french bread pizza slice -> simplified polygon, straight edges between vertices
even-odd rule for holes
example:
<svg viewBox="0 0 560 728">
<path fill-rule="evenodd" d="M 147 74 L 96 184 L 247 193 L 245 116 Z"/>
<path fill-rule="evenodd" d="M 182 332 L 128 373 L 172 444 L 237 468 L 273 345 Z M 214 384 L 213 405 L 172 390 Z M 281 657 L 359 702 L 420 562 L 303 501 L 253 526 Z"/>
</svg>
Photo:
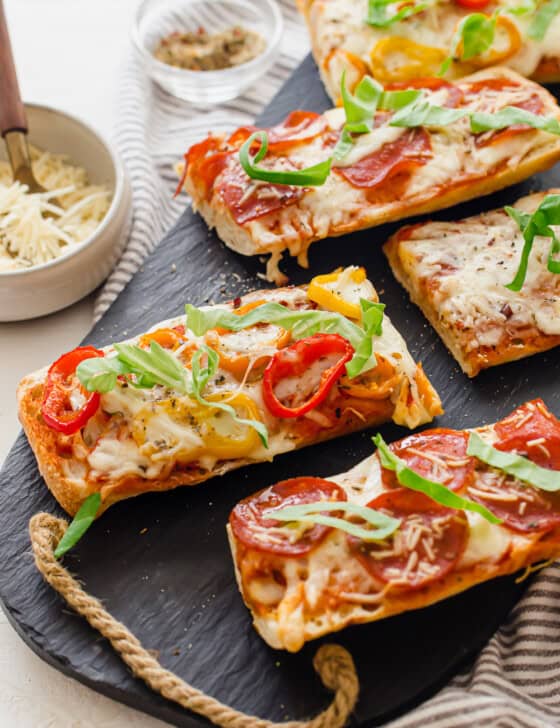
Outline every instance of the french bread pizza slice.
<svg viewBox="0 0 560 728">
<path fill-rule="evenodd" d="M 283 481 L 241 501 L 232 512 L 227 526 L 239 587 L 259 633 L 271 647 L 297 652 L 307 641 L 354 624 L 368 623 L 432 604 L 486 581 L 560 556 L 560 423 L 539 399 L 525 404 L 496 424 L 465 431 L 442 429 L 427 430 L 387 445 L 379 435 L 374 440 L 379 448 L 374 454 L 348 472 L 327 479 L 306 477 Z"/>
<path fill-rule="evenodd" d="M 560 50 L 557 45 L 560 29 L 560 7 L 555 1 L 482 0 L 412 0 L 406 4 L 394 0 L 298 0 L 298 4 L 307 21 L 314 56 L 328 93 L 335 102 L 340 98 L 340 80 L 344 71 L 354 86 L 366 74 L 371 74 L 383 83 L 406 81 L 440 72 L 447 78 L 458 78 L 479 69 L 504 64 L 521 74 L 542 83 L 560 82 Z"/>
<path fill-rule="evenodd" d="M 560 245 L 556 236 L 560 222 L 560 190 L 548 190 L 520 198 L 514 205 L 453 222 L 430 222 L 404 227 L 389 239 L 384 248 L 394 274 L 423 312 L 465 372 L 472 377 L 484 369 L 548 350 L 560 344 L 560 265 L 555 256 Z"/>
<path fill-rule="evenodd" d="M 244 255 L 271 254 L 267 276 L 278 283 L 284 280 L 276 264 L 286 249 L 305 266 L 310 243 L 442 208 L 498 190 L 552 166 L 560 157 L 560 111 L 555 100 L 545 89 L 505 68 L 491 68 L 452 83 L 431 77 L 383 87 L 366 76 L 352 94 L 342 81 L 343 106 L 321 114 L 294 110 L 283 122 L 269 129 L 242 128 L 227 136 L 211 135 L 188 150 L 180 184 L 192 198 L 193 206 L 229 247 Z"/>
<path fill-rule="evenodd" d="M 139 337 L 99 349 L 87 345 L 62 355 L 55 363 L 24 378 L 18 388 L 19 416 L 48 487 L 65 510 L 74 515 L 90 495 L 97 498 L 99 513 L 115 502 L 134 495 L 192 485 L 249 463 L 271 460 L 275 455 L 390 420 L 413 429 L 442 412 L 439 398 L 387 316 L 363 268 L 351 267 L 314 278 L 308 286 L 256 291 L 226 304 L 202 307 L 186 306 L 186 315 L 163 322 Z"/>
</svg>

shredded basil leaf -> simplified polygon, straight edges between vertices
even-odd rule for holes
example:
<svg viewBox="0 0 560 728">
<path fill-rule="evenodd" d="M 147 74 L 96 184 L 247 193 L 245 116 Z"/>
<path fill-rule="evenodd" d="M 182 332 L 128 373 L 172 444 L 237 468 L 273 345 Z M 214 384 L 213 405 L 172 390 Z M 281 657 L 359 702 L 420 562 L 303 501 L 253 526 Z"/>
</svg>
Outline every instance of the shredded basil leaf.
<svg viewBox="0 0 560 728">
<path fill-rule="evenodd" d="M 55 559 L 60 559 L 66 552 L 75 546 L 92 524 L 99 509 L 101 504 L 101 494 L 98 492 L 92 494 L 85 499 L 57 546 L 54 552 Z"/>
<path fill-rule="evenodd" d="M 401 520 L 389 516 L 383 513 L 370 508 L 345 501 L 319 501 L 314 503 L 310 503 L 269 510 L 262 513 L 265 518 L 289 522 L 297 522 L 305 524 L 316 524 L 334 527 L 360 539 L 366 542 L 381 541 L 393 534 L 400 527 Z M 371 525 L 373 529 L 365 528 L 341 518 L 323 515 L 324 511 L 342 511 L 347 514 L 358 516 Z"/>
<path fill-rule="evenodd" d="M 528 36 L 535 40 L 542 41 L 546 34 L 550 25 L 556 16 L 560 11 L 560 0 L 546 0 L 539 5 L 528 29 Z"/>
<path fill-rule="evenodd" d="M 361 79 L 353 95 L 346 86 L 346 73 L 344 70 L 341 82 L 341 95 L 346 118 L 346 123 L 344 129 L 352 133 L 366 133 L 372 130 L 373 123 L 373 119 L 383 93 L 383 87 L 371 77 L 367 76 Z"/>
<path fill-rule="evenodd" d="M 218 326 L 235 332 L 262 323 L 275 324 L 291 331 L 292 337 L 296 340 L 307 338 L 317 333 L 337 333 L 350 342 L 355 351 L 353 358 L 346 365 L 348 376 L 353 377 L 374 367 L 376 363 L 373 351 L 372 337 L 381 335 L 384 305 L 361 299 L 360 303 L 362 310 L 362 326 L 357 325 L 339 313 L 317 310 L 294 311 L 278 303 L 272 302 L 263 304 L 240 316 L 227 309 L 216 308 L 204 310 L 187 304 L 185 308 L 186 314 L 186 325 L 197 337 Z"/>
<path fill-rule="evenodd" d="M 202 394 L 209 380 L 215 375 L 219 365 L 219 357 L 218 353 L 206 345 L 202 345 L 194 354 L 191 362 L 192 372 L 192 378 L 189 393 L 200 405 L 226 412 L 232 419 L 240 424 L 253 428 L 259 436 L 265 448 L 268 448 L 268 431 L 264 423 L 257 420 L 241 418 L 233 407 L 225 402 L 207 401 Z M 207 362 L 204 367 L 201 360 L 205 355 L 207 358 Z"/>
<path fill-rule="evenodd" d="M 310 167 L 297 170 L 272 170 L 259 166 L 258 163 L 265 157 L 268 150 L 268 135 L 266 131 L 257 131 L 252 134 L 243 145 L 239 151 L 239 160 L 245 172 L 250 178 L 281 185 L 311 187 L 323 185 L 329 175 L 332 162 L 332 157 Z M 251 155 L 251 148 L 255 141 L 260 141 L 260 147 L 256 155 Z"/>
<path fill-rule="evenodd" d="M 392 15 L 388 15 L 387 10 L 389 6 L 399 2 L 399 0 L 369 0 L 368 7 L 368 13 L 365 19 L 366 23 L 374 27 L 386 28 L 411 16 L 415 15 L 424 11 L 431 4 L 428 2 L 423 2 L 412 5 L 406 5 Z"/>
<path fill-rule="evenodd" d="M 518 269 L 512 282 L 505 286 L 509 289 L 516 292 L 521 291 L 526 278 L 531 250 L 536 236 L 550 237 L 551 241 L 551 246 L 548 258 L 547 267 L 549 271 L 556 274 L 560 273 L 560 262 L 556 257 L 560 252 L 560 242 L 550 226 L 555 225 L 560 225 L 560 194 L 553 194 L 545 197 L 535 212 L 531 214 L 520 211 L 515 208 L 507 206 L 503 209 L 515 220 L 523 235 L 524 243 Z"/>
<path fill-rule="evenodd" d="M 560 122 L 554 117 L 547 117 L 538 115 L 521 108 L 508 106 L 494 113 L 475 112 L 470 117 L 471 129 L 473 133 L 478 133 L 493 130 L 498 130 L 518 124 L 522 124 L 560 136 Z"/>
<path fill-rule="evenodd" d="M 436 502 L 452 509 L 473 511 L 477 513 L 494 525 L 503 522 L 480 504 L 460 496 L 441 484 L 427 479 L 408 467 L 404 461 L 393 453 L 383 439 L 378 433 L 372 440 L 378 449 L 381 465 L 385 468 L 395 472 L 399 483 L 408 488 L 423 493 Z"/>
<path fill-rule="evenodd" d="M 116 386 L 117 377 L 121 375 L 127 376 L 128 383 L 138 388 L 151 388 L 157 384 L 173 389 L 181 393 L 186 393 L 187 389 L 186 370 L 175 357 L 163 348 L 156 342 L 152 340 L 149 351 L 136 345 L 122 343 L 114 345 L 117 355 L 110 357 L 98 357 L 85 360 L 79 364 L 76 370 L 78 378 L 87 391 L 96 391 L 103 393 L 110 391 Z M 131 379 L 128 375 L 134 375 Z"/>
<path fill-rule="evenodd" d="M 560 492 L 560 472 L 544 468 L 524 457 L 515 453 L 500 451 L 485 441 L 475 432 L 470 432 L 468 441 L 467 454 L 475 457 L 488 465 L 531 485 L 548 492 Z"/>
<path fill-rule="evenodd" d="M 431 105 L 427 100 L 420 98 L 405 106 L 396 112 L 389 122 L 389 126 L 402 127 L 417 127 L 422 126 L 427 127 L 446 126 L 455 122 L 464 116 L 468 115 L 468 111 L 464 109 L 456 109 Z"/>
</svg>

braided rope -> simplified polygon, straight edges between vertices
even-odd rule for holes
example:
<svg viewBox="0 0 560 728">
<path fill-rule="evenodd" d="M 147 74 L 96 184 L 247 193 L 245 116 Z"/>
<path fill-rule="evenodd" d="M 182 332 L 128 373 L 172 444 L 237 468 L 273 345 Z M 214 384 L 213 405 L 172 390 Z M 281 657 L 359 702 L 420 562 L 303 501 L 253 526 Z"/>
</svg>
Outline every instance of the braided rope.
<svg viewBox="0 0 560 728">
<path fill-rule="evenodd" d="M 187 709 L 205 717 L 216 725 L 226 728 L 343 728 L 357 701 L 359 686 L 357 675 L 351 655 L 339 645 L 323 645 L 314 656 L 313 665 L 325 686 L 336 694 L 328 708 L 309 721 L 295 721 L 276 723 L 242 713 L 224 704 L 193 687 L 165 668 L 143 647 L 138 639 L 121 623 L 109 614 L 98 599 L 86 593 L 77 581 L 54 557 L 54 550 L 66 530 L 68 523 L 47 513 L 39 513 L 31 518 L 29 528 L 36 566 L 44 578 L 74 610 L 86 619 L 91 626 L 102 634 L 131 669 L 135 676 L 142 679 L 151 689 Z"/>
</svg>

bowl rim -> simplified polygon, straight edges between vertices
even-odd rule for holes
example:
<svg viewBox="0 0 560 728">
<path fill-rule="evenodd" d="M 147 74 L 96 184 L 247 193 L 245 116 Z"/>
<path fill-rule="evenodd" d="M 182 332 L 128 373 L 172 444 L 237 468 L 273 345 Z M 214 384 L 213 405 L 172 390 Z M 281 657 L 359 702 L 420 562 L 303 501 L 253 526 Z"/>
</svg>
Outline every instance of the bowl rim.
<svg viewBox="0 0 560 728">
<path fill-rule="evenodd" d="M 105 136 L 81 118 L 72 113 L 61 110 L 46 104 L 24 102 L 24 110 L 35 109 L 49 112 L 68 119 L 80 126 L 99 141 L 108 153 L 115 175 L 115 183 L 110 205 L 104 217 L 97 228 L 84 240 L 74 245 L 65 253 L 49 261 L 26 268 L 6 271 L 0 271 L 0 279 L 4 279 L 31 276 L 37 272 L 42 271 L 62 265 L 69 259 L 74 257 L 93 244 L 114 220 L 124 200 L 126 184 L 126 175 L 123 163 L 118 152 Z"/>
<path fill-rule="evenodd" d="M 229 76 L 234 76 L 241 69 L 248 72 L 257 68 L 259 76 L 269 68 L 263 63 L 263 59 L 269 59 L 275 52 L 279 46 L 284 28 L 283 16 L 276 0 L 185 0 L 186 5 L 198 2 L 211 3 L 220 2 L 233 5 L 244 4 L 248 2 L 254 5 L 265 14 L 267 10 L 272 13 L 274 32 L 270 41 L 266 43 L 265 49 L 253 59 L 244 63 L 224 69 L 205 71 L 194 71 L 175 67 L 156 59 L 154 55 L 147 50 L 141 40 L 139 32 L 139 26 L 146 6 L 154 0 L 142 0 L 136 11 L 131 31 L 131 35 L 134 46 L 147 63 L 151 64 L 157 69 L 177 78 L 197 80 L 205 79 L 211 82 L 221 82 Z"/>
</svg>

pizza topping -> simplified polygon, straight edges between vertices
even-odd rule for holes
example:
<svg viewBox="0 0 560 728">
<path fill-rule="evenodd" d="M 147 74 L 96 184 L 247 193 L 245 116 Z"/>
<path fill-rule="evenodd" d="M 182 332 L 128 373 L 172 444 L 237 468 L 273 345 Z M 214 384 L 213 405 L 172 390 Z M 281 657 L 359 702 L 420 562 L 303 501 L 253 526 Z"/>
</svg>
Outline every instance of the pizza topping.
<svg viewBox="0 0 560 728">
<path fill-rule="evenodd" d="M 41 412 L 44 421 L 50 428 L 67 435 L 73 434 L 82 428 L 97 411 L 100 403 L 100 393 L 76 385 L 75 377 L 77 368 L 80 363 L 85 361 L 105 357 L 103 352 L 91 346 L 83 346 L 64 354 L 52 364 L 48 371 L 45 384 Z M 80 393 L 78 405 L 76 406 L 76 390 Z"/>
<path fill-rule="evenodd" d="M 537 399 L 520 406 L 510 415 L 495 425 L 494 430 L 498 438 L 493 446 L 498 450 L 509 452 L 514 451 L 525 456 L 535 463 L 544 468 L 560 471 L 560 423 L 549 411 L 542 400 Z"/>
<path fill-rule="evenodd" d="M 376 363 L 373 351 L 373 338 L 382 334 L 384 304 L 360 299 L 362 313 L 359 325 L 338 313 L 318 310 L 293 310 L 279 303 L 272 302 L 261 305 L 243 315 L 239 316 L 227 309 L 218 308 L 210 309 L 199 309 L 189 304 L 185 307 L 187 319 L 186 326 L 197 336 L 203 336 L 208 330 L 219 327 L 232 331 L 237 331 L 261 323 L 276 324 L 290 330 L 292 338 L 296 340 L 307 338 L 318 332 L 337 334 L 347 340 L 354 349 L 354 355 L 346 365 L 347 373 L 351 378 L 374 367 Z"/>
<path fill-rule="evenodd" d="M 340 268 L 332 273 L 318 276 L 312 279 L 307 290 L 308 298 L 327 310 L 334 311 L 353 319 L 360 319 L 362 313 L 360 305 L 360 299 L 377 300 L 377 296 L 371 283 L 367 278 L 365 269 L 361 267 L 350 266 L 344 269 Z"/>
<path fill-rule="evenodd" d="M 419 589 L 445 577 L 454 567 L 464 550 L 468 539 L 468 522 L 463 514 L 438 504 L 426 496 L 403 488 L 383 493 L 369 503 L 368 507 L 401 521 L 401 525 L 392 537 L 380 543 L 367 544 L 352 537 L 347 538 L 351 548 L 365 568 L 377 579 L 403 590 Z"/>
<path fill-rule="evenodd" d="M 191 413 L 197 423 L 197 430 L 204 441 L 205 450 L 214 457 L 221 459 L 232 459 L 246 456 L 259 445 L 259 437 L 253 423 L 260 421 L 260 414 L 257 406 L 253 399 L 242 392 L 230 392 L 224 391 L 207 395 L 206 401 L 209 405 Z M 235 418 L 228 417 L 224 410 L 217 408 L 224 402 L 235 411 Z"/>
<path fill-rule="evenodd" d="M 208 331 L 204 337 L 207 344 L 218 353 L 221 367 L 241 380 L 251 365 L 252 371 L 267 363 L 276 350 L 287 345 L 291 336 L 290 331 L 274 324 L 261 324 L 234 332 L 219 327 Z M 266 303 L 264 300 L 251 302 L 234 310 L 234 315 L 241 316 Z"/>
<path fill-rule="evenodd" d="M 389 181 L 397 175 L 409 174 L 416 168 L 426 163 L 431 156 L 431 146 L 429 134 L 423 129 L 417 128 L 404 133 L 395 141 L 384 144 L 378 151 L 363 158 L 351 166 L 343 167 L 336 167 L 336 171 L 356 187 L 361 188 L 373 189 Z"/>
<path fill-rule="evenodd" d="M 546 195 L 535 211 L 531 214 L 524 212 L 513 207 L 506 206 L 504 209 L 517 224 L 523 235 L 524 243 L 517 272 L 512 282 L 505 286 L 516 293 L 522 289 L 527 275 L 529 260 L 535 237 L 542 236 L 551 240 L 547 263 L 547 270 L 555 274 L 560 274 L 560 262 L 558 258 L 560 251 L 560 242 L 551 226 L 560 224 L 560 195 Z"/>
<path fill-rule="evenodd" d="M 518 480 L 506 474 L 495 471 L 486 471 L 478 474 L 475 485 L 471 485 L 468 489 L 469 495 L 478 502 L 487 505 L 501 520 L 505 526 L 515 531 L 528 533 L 548 531 L 560 525 L 560 495 L 556 493 L 547 493 L 523 484 Z"/>
<path fill-rule="evenodd" d="M 402 81 L 407 81 L 414 78 L 436 75 L 445 57 L 445 52 L 440 49 L 420 44 L 412 40 L 399 36 L 389 36 L 379 40 L 373 48 L 370 54 L 370 65 L 373 76 L 383 84 Z"/>
<path fill-rule="evenodd" d="M 144 348 L 149 348 L 152 341 L 156 341 L 161 347 L 168 349 L 175 350 L 184 343 L 184 328 L 182 332 L 176 328 L 163 327 L 165 328 L 160 328 L 155 331 L 144 334 L 140 337 L 139 345 Z"/>
<path fill-rule="evenodd" d="M 464 95 L 462 89 L 456 84 L 444 80 L 438 77 L 429 76 L 427 77 L 416 78 L 401 82 L 394 82 L 389 84 L 385 87 L 386 91 L 398 91 L 412 89 L 431 91 L 436 91 L 445 90 L 447 97 L 443 106 L 449 108 L 455 108 L 461 105 Z"/>
<path fill-rule="evenodd" d="M 245 499 L 235 506 L 229 520 L 234 535 L 244 546 L 277 555 L 292 557 L 306 554 L 320 544 L 332 529 L 328 526 L 317 524 L 303 524 L 292 527 L 267 515 L 273 509 L 323 501 L 346 501 L 345 491 L 339 486 L 327 480 L 310 477 L 301 477 L 280 482 Z"/>
<path fill-rule="evenodd" d="M 277 152 L 286 150 L 296 145 L 310 141 L 324 132 L 327 126 L 324 116 L 313 112 L 297 110 L 290 113 L 286 119 L 280 124 L 270 128 L 268 131 L 268 141 L 271 151 Z"/>
<path fill-rule="evenodd" d="M 379 457 L 382 467 L 395 472 L 398 481 L 401 485 L 424 494 L 439 504 L 453 509 L 477 512 L 491 523 L 500 523 L 500 519 L 495 516 L 489 510 L 478 503 L 462 497 L 458 495 L 440 483 L 425 478 L 408 467 L 406 462 L 393 453 L 387 445 L 379 433 L 372 439 L 377 447 Z"/>
<path fill-rule="evenodd" d="M 408 466 L 411 470 L 425 478 L 444 485 L 451 490 L 457 491 L 473 482 L 475 467 L 475 459 L 467 454 L 468 434 L 465 432 L 439 428 L 410 436 L 389 445 L 390 450 Z M 383 468 L 382 476 L 384 484 L 389 487 L 398 487 L 399 485 L 395 472 Z"/>
<path fill-rule="evenodd" d="M 231 212 L 236 222 L 241 225 L 264 216 L 270 213 L 287 207 L 298 202 L 305 193 L 305 189 L 301 187 L 289 186 L 247 181 L 247 176 L 237 159 L 231 158 L 226 171 L 221 176 L 215 188 L 216 194 L 220 195 L 226 205 Z"/>
<path fill-rule="evenodd" d="M 334 385 L 342 375 L 346 364 L 352 357 L 354 351 L 349 342 L 338 334 L 316 334 L 277 352 L 273 357 L 265 370 L 263 377 L 263 399 L 270 412 L 277 417 L 299 417 L 313 410 L 326 399 Z"/>
<path fill-rule="evenodd" d="M 441 71 L 445 73 L 448 69 L 452 61 L 467 61 L 473 66 L 482 68 L 504 62 L 516 53 L 521 47 L 521 35 L 515 22 L 505 15 L 495 13 L 491 15 L 476 12 L 462 18 L 458 25 L 451 42 L 450 54 L 443 64 Z M 478 0 L 462 0 L 466 2 L 475 2 Z"/>
<path fill-rule="evenodd" d="M 272 169 L 264 167 L 258 164 L 266 157 L 269 145 L 269 139 L 266 131 L 257 131 L 248 138 L 239 151 L 239 160 L 245 173 L 252 179 L 283 185 L 292 185 L 300 187 L 321 186 L 326 180 L 329 175 L 332 161 L 331 157 L 307 168 L 301 169 Z M 257 152 L 252 155 L 251 150 L 255 143 L 260 144 Z"/>
<path fill-rule="evenodd" d="M 519 454 L 496 449 L 479 436 L 476 432 L 472 432 L 469 437 L 468 452 L 479 460 L 495 468 L 524 482 L 546 491 L 553 492 L 560 492 L 560 472 L 538 465 L 531 460 Z M 544 436 L 530 441 L 530 445 L 525 446 L 529 449 L 535 448 L 538 457 L 549 460 L 552 454 L 546 445 L 547 440 Z"/>
</svg>

